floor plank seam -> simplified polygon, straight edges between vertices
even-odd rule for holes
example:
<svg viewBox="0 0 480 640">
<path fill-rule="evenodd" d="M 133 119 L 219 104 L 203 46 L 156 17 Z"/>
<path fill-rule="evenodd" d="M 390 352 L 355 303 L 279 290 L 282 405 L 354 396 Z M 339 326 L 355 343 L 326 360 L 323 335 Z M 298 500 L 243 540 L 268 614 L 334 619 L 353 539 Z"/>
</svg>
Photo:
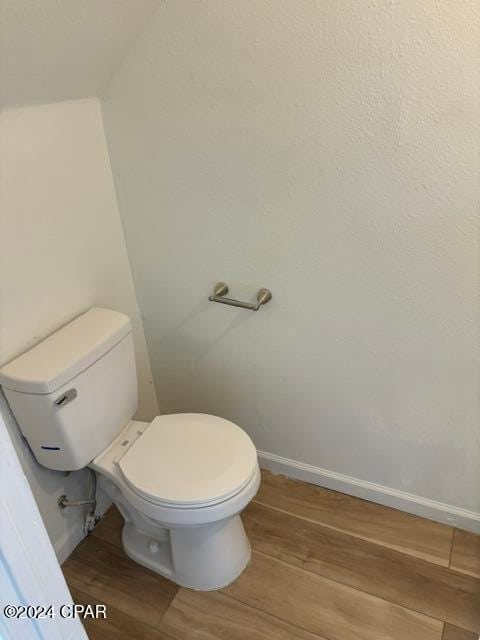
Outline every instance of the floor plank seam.
<svg viewBox="0 0 480 640">
<path fill-rule="evenodd" d="M 151 629 L 155 631 L 160 631 L 157 627 L 159 625 L 153 626 L 141 620 L 122 611 L 111 605 L 104 603 L 100 598 L 98 603 L 97 601 L 96 604 L 102 604 L 106 606 L 106 617 L 105 619 L 108 623 L 109 615 L 109 611 L 112 610 L 121 616 L 129 619 L 135 624 L 139 624 L 146 628 Z M 73 589 L 80 594 L 87 602 L 93 599 L 95 596 L 91 596 L 86 592 L 78 588 Z M 170 636 L 162 631 L 161 633 L 167 637 L 171 640 L 176 640 Z M 101 620 L 100 618 L 97 620 Z"/>
<path fill-rule="evenodd" d="M 255 550 L 255 553 L 263 556 L 298 570 L 323 579 L 342 586 L 377 599 L 394 606 L 420 615 L 443 624 L 455 624 L 419 610 L 411 608 L 388 599 L 371 592 L 355 587 L 341 581 L 309 570 L 298 566 L 261 551 Z M 473 634 L 478 632 L 475 630 L 464 629 L 467 631 L 471 631 Z"/>
<path fill-rule="evenodd" d="M 338 527 L 291 512 L 254 499 L 252 502 L 267 508 L 299 519 L 307 522 L 333 530 L 363 541 L 366 542 L 377 545 L 377 546 L 395 551 L 409 557 L 440 567 L 449 568 L 448 561 L 440 562 L 435 562 L 431 560 L 428 560 L 418 554 L 409 553 L 402 547 L 394 545 L 388 545 L 368 537 L 359 535 L 359 534 L 347 529 Z"/>
<path fill-rule="evenodd" d="M 291 626 L 301 630 L 321 640 L 337 640 L 337 639 L 323 635 L 321 636 L 307 628 L 280 617 L 272 613 L 254 605 L 250 602 L 246 602 L 246 601 L 232 595 L 225 593 L 221 590 L 222 595 L 236 602 L 239 602 L 246 606 L 255 610 L 261 613 L 261 614 L 269 616 L 285 624 L 285 623 Z"/>
<path fill-rule="evenodd" d="M 122 610 L 103 601 L 101 597 L 90 594 L 90 587 L 94 590 L 99 587 L 103 587 L 103 583 L 97 583 L 97 576 L 94 577 L 93 581 L 87 582 L 80 578 L 81 586 L 79 587 L 67 583 L 70 587 L 86 596 L 90 599 L 95 599 L 101 602 L 107 606 L 107 612 L 109 608 L 150 629 L 158 631 L 157 627 L 161 622 L 165 614 L 168 610 L 177 594 L 180 587 L 166 578 L 157 574 L 149 569 L 135 563 L 134 564 L 145 572 L 157 579 L 165 580 L 169 583 L 176 589 L 176 593 L 172 598 L 166 609 L 160 617 L 155 623 L 151 622 L 147 622 L 143 619 L 131 615 Z M 115 555 L 120 552 L 123 558 L 134 563 L 125 553 L 123 549 L 115 544 L 100 537 L 92 534 L 89 538 L 93 538 L 102 545 L 105 545 L 107 549 L 111 548 Z M 65 564 L 70 560 L 81 563 L 83 560 L 76 558 L 77 550 L 75 550 Z M 100 580 L 102 576 L 100 573 Z"/>
<path fill-rule="evenodd" d="M 450 546 L 450 550 L 448 564 L 448 568 L 451 569 L 452 555 L 453 555 L 454 541 L 456 528 L 453 528 L 452 533 Z"/>
<path fill-rule="evenodd" d="M 159 628 L 163 621 L 166 615 L 170 610 L 182 587 L 179 587 L 178 591 L 172 599 L 170 603 L 167 608 L 162 615 L 161 618 L 157 624 L 153 628 L 158 631 L 159 631 L 167 637 L 171 639 L 172 640 L 176 640 L 173 638 L 168 634 L 164 631 Z"/>
</svg>

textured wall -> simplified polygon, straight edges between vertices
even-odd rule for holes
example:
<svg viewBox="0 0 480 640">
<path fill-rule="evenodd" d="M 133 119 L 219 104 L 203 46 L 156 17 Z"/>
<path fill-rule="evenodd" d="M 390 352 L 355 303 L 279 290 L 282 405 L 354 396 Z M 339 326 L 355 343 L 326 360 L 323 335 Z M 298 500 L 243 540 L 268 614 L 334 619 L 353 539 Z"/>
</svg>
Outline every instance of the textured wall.
<svg viewBox="0 0 480 640">
<path fill-rule="evenodd" d="M 140 417 L 150 418 L 158 413 L 143 329 L 137 304 L 117 206 L 98 100 L 92 99 L 4 111 L 0 116 L 0 208 L 1 212 L 0 257 L 0 366 L 29 348 L 91 306 L 104 306 L 124 312 L 132 317 L 140 387 Z M 2 398 L 0 405 L 52 541 L 62 560 L 81 537 L 82 510 L 59 511 L 57 498 L 65 492 L 72 498 L 81 498 L 89 491 L 86 472 L 70 474 L 50 471 L 37 464 L 22 438 Z"/>
<path fill-rule="evenodd" d="M 247 0 L 240 2 L 209 1 L 164 3 L 134 46 L 104 95 L 104 119 L 130 257 L 162 409 L 214 412 L 236 421 L 251 434 L 259 449 L 479 512 L 479 322 L 477 252 L 479 80 L 477 62 L 480 18 L 478 2 L 307 0 Z M 207 303 L 211 287 L 219 278 L 229 282 L 233 296 L 251 297 L 259 286 L 271 287 L 275 299 L 257 314 Z"/>
</svg>

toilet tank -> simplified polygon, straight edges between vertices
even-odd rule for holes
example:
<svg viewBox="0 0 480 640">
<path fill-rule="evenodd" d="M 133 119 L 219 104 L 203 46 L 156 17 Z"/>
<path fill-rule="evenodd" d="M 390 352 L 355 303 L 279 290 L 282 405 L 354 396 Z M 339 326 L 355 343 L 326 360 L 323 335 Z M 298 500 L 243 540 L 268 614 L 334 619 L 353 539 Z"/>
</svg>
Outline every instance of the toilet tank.
<svg viewBox="0 0 480 640">
<path fill-rule="evenodd" d="M 94 307 L 0 369 L 0 383 L 13 413 L 38 462 L 49 469 L 69 471 L 83 468 L 105 449 L 132 418 L 137 408 L 137 384 L 131 324 L 128 316 L 106 309 Z"/>
</svg>

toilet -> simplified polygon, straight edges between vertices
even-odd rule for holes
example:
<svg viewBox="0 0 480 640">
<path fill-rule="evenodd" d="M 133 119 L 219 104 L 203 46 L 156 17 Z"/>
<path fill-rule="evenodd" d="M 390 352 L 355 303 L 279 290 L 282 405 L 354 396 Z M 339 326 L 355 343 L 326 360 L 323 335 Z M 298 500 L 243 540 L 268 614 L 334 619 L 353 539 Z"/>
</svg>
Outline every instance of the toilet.
<svg viewBox="0 0 480 640">
<path fill-rule="evenodd" d="M 126 315 L 107 309 L 94 307 L 0 369 L 0 384 L 21 430 L 38 462 L 49 469 L 71 471 L 89 467 L 96 472 L 99 485 L 113 501 L 125 520 L 122 532 L 123 549 L 132 559 L 182 586 L 198 590 L 214 590 L 228 585 L 240 575 L 250 560 L 251 550 L 240 516 L 259 488 L 260 475 L 255 446 L 247 434 L 232 422 L 212 415 L 191 413 L 158 416 L 150 423 L 132 420 L 137 408 L 137 385 L 131 322 Z"/>
</svg>

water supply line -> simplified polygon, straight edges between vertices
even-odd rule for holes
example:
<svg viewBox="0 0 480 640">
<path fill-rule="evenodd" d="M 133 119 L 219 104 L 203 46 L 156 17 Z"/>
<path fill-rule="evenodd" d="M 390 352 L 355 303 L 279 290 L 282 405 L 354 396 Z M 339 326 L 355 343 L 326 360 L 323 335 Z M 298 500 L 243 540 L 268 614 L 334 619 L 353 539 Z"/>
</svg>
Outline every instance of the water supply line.
<svg viewBox="0 0 480 640">
<path fill-rule="evenodd" d="M 88 514 L 86 515 L 83 527 L 83 531 L 85 536 L 89 535 L 93 530 L 98 522 L 100 517 L 95 514 L 96 508 L 96 498 L 97 480 L 95 472 L 91 469 L 89 469 L 92 482 L 92 493 L 91 498 L 78 500 L 69 500 L 66 494 L 60 496 L 57 502 L 61 509 L 65 509 L 71 507 L 80 507 L 88 505 L 92 505 Z"/>
</svg>

